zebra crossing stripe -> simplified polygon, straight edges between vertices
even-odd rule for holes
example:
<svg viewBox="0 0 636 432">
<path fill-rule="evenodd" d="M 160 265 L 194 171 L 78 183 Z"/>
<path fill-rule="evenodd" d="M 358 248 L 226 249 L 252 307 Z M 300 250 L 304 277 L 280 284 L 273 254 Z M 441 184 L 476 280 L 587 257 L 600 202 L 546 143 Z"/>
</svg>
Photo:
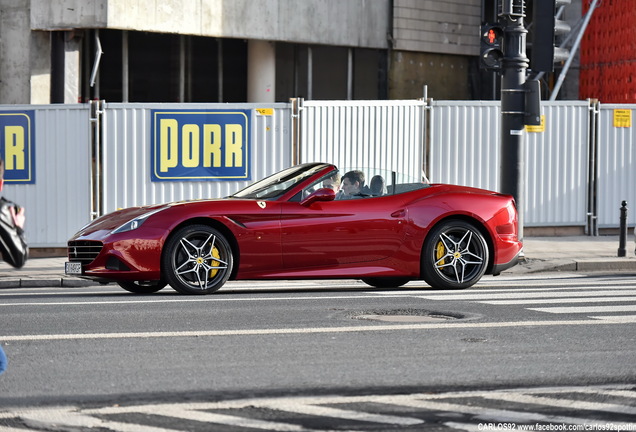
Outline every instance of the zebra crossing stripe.
<svg viewBox="0 0 636 432">
<path fill-rule="evenodd" d="M 556 302 L 561 303 L 586 303 L 591 302 L 595 303 L 618 302 L 636 302 L 636 296 L 617 296 L 613 297 L 587 297 L 583 298 L 577 297 L 576 298 L 566 297 L 555 299 L 530 299 L 508 300 L 492 300 L 480 301 L 479 303 L 495 305 L 512 305 L 535 304 L 552 304 Z"/>
<path fill-rule="evenodd" d="M 619 288 L 615 286 L 593 289 L 580 290 L 573 286 L 568 286 L 548 289 L 491 290 L 475 291 L 468 293 L 437 293 L 415 296 L 423 299 L 441 301 L 469 301 L 482 304 L 497 305 L 522 305 L 526 306 L 553 305 L 542 307 L 526 307 L 527 310 L 539 312 L 558 314 L 592 314 L 636 312 L 636 298 L 633 294 L 633 286 L 627 286 Z M 634 322 L 634 315 L 615 317 L 595 316 L 590 318 L 626 323 Z M 578 303 L 589 303 L 585 306 L 574 306 Z M 622 303 L 611 305 L 603 305 L 599 303 Z"/>
<path fill-rule="evenodd" d="M 473 300 L 480 301 L 503 300 L 514 299 L 544 299 L 567 297 L 573 298 L 619 296 L 623 296 L 633 294 L 633 286 L 628 289 L 613 290 L 605 290 L 601 289 L 581 291 L 552 290 L 539 292 L 533 291 L 518 291 L 508 290 L 498 293 L 486 293 L 478 292 L 451 294 L 436 294 L 417 296 L 425 299 L 434 300 L 465 300 L 469 301 Z"/>
<path fill-rule="evenodd" d="M 159 411 L 156 407 L 151 406 L 135 411 L 150 415 L 158 415 L 206 423 L 220 424 L 229 426 L 247 428 L 286 432 L 298 432 L 311 431 L 309 429 L 293 424 L 262 420 L 250 418 L 188 409 L 179 405 L 165 405 L 164 403 Z"/>
<path fill-rule="evenodd" d="M 382 415 L 365 412 L 339 409 L 330 407 L 299 403 L 290 403 L 288 400 L 283 402 L 271 402 L 260 406 L 281 411 L 285 411 L 310 415 L 344 419 L 377 423 L 382 423 L 405 426 L 411 426 L 423 423 L 425 422 L 420 419 L 410 417 Z"/>
<path fill-rule="evenodd" d="M 466 431 L 481 430 L 477 422 L 528 424 L 540 422 L 558 425 L 585 425 L 586 430 L 607 430 L 608 425 L 625 430 L 633 430 L 634 423 L 596 418 L 599 412 L 632 416 L 636 414 L 636 406 L 630 404 L 636 397 L 636 384 L 619 384 L 588 387 L 561 387 L 521 388 L 505 390 L 386 395 L 380 394 L 356 396 L 311 396 L 256 398 L 209 402 L 165 403 L 82 409 L 78 407 L 67 406 L 43 408 L 21 409 L 8 413 L 0 412 L 0 418 L 19 418 L 26 427 L 65 429 L 105 428 L 118 432 L 170 432 L 176 429 L 167 429 L 130 422 L 109 420 L 103 416 L 138 414 L 186 420 L 214 425 L 286 432 L 318 432 L 314 429 L 281 420 L 267 420 L 252 418 L 245 412 L 234 413 L 238 410 L 255 408 L 261 410 L 281 411 L 318 417 L 403 426 L 413 426 L 425 423 L 425 419 L 399 415 L 372 414 L 364 410 L 341 409 L 334 406 L 341 404 L 349 406 L 368 403 L 412 409 L 441 420 L 448 427 Z M 570 399 L 570 393 L 595 394 L 600 402 Z M 492 408 L 492 401 L 503 401 L 518 405 L 520 409 Z M 553 409 L 541 410 L 539 406 L 565 408 L 567 412 L 576 411 L 576 417 L 554 413 Z M 443 413 L 455 413 L 468 415 L 474 423 L 466 423 L 466 419 L 449 420 Z M 22 432 L 27 429 L 0 426 L 0 432 Z M 230 415 L 217 411 L 230 410 Z M 608 396 L 618 398 L 611 402 Z"/>
<path fill-rule="evenodd" d="M 580 307 L 576 306 L 562 307 L 530 308 L 528 308 L 529 310 L 559 314 L 582 313 L 580 314 L 595 313 L 604 313 L 627 312 L 636 312 L 636 304 L 632 305 L 625 305 L 603 306 L 592 306 Z"/>
<path fill-rule="evenodd" d="M 100 419 L 80 412 L 74 407 L 59 407 L 55 408 L 38 409 L 16 413 L 20 418 L 28 427 L 46 425 L 47 429 L 52 426 L 57 429 L 58 427 L 71 428 L 104 428 L 119 432 L 174 432 L 174 430 L 137 424 L 105 420 Z M 25 429 L 15 429 L 23 432 Z M 4 432 L 1 428 L 0 432 Z"/>
<path fill-rule="evenodd" d="M 4 426 L 0 425 L 0 432 L 25 432 L 25 429 L 20 428 L 20 429 L 7 426 Z"/>
<path fill-rule="evenodd" d="M 401 400 L 398 398 L 400 406 L 404 406 L 413 408 L 431 410 L 468 414 L 472 415 L 477 419 L 502 423 L 507 422 L 522 423 L 539 422 L 582 425 L 603 426 L 607 424 L 607 421 L 594 420 L 587 418 L 572 417 L 547 414 L 525 411 L 516 411 L 503 409 L 489 408 L 481 406 L 469 405 L 428 400 L 420 400 L 406 397 Z M 612 422 L 618 427 L 627 427 L 633 425 L 632 423 Z"/>
<path fill-rule="evenodd" d="M 585 410 L 627 414 L 633 415 L 636 414 L 636 407 L 622 405 L 597 402 L 591 402 L 580 400 L 561 399 L 537 396 L 533 395 L 508 393 L 509 392 L 495 392 L 482 395 L 482 398 L 501 401 L 505 401 L 526 404 L 532 404 L 573 409 L 578 411 Z"/>
</svg>

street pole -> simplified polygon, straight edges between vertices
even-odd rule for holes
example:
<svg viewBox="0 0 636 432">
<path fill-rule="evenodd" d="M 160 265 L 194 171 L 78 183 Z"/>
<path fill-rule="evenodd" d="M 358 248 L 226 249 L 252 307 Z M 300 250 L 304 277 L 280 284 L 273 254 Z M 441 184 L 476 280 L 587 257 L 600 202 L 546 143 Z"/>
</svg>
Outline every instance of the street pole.
<svg viewBox="0 0 636 432">
<path fill-rule="evenodd" d="M 523 20 L 525 7 L 524 0 L 504 0 L 508 7 L 504 6 L 500 17 L 504 26 L 504 40 L 501 76 L 501 127 L 500 192 L 514 196 L 517 205 L 519 221 L 519 239 L 523 241 L 523 229 L 525 201 L 524 185 L 525 181 L 525 128 L 524 124 L 525 108 L 525 91 L 526 71 L 530 63 L 526 55 L 526 31 Z"/>
</svg>

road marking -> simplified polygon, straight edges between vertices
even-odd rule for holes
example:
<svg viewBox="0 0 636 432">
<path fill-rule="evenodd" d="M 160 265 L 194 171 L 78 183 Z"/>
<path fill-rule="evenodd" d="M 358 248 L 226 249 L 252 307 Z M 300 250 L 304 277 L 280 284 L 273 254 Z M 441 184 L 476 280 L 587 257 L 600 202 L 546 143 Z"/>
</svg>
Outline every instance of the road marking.
<svg viewBox="0 0 636 432">
<path fill-rule="evenodd" d="M 598 426 L 607 425 L 608 421 L 597 421 L 587 418 L 583 418 L 545 414 L 533 412 L 496 409 L 479 406 L 465 405 L 454 403 L 441 402 L 404 397 L 404 398 L 396 398 L 396 402 L 401 406 L 405 406 L 418 409 L 435 410 L 473 415 L 476 419 L 486 420 L 496 422 L 509 422 L 519 423 L 542 422 L 561 424 L 573 424 Z M 619 422 L 612 422 L 619 427 L 627 427 L 634 424 Z"/>
<path fill-rule="evenodd" d="M 442 301 L 469 301 L 477 303 L 502 306 L 509 305 L 522 305 L 526 306 L 539 305 L 556 305 L 548 307 L 526 307 L 527 310 L 538 312 L 558 314 L 590 314 L 636 312 L 636 298 L 633 294 L 634 285 L 620 286 L 611 285 L 596 289 L 581 290 L 575 286 L 559 287 L 546 289 L 496 290 L 489 290 L 489 292 L 479 292 L 447 294 L 447 293 L 420 295 L 415 297 L 429 300 Z M 614 317 L 593 316 L 589 318 L 626 323 L 634 322 L 633 315 Z M 602 303 L 623 303 L 612 305 L 562 306 L 568 303 L 572 304 L 581 303 L 595 304 Z"/>
<path fill-rule="evenodd" d="M 319 300 L 334 300 L 349 299 L 372 298 L 406 297 L 402 295 L 361 295 L 333 296 L 324 296 L 282 297 L 247 297 L 227 298 L 212 296 L 203 298 L 199 297 L 175 297 L 159 299 L 153 299 L 143 300 L 139 299 L 131 300 L 112 300 L 90 301 L 47 302 L 30 302 L 8 303 L 0 303 L 0 307 L 7 306 L 71 306 L 94 305 L 131 304 L 160 304 L 164 303 L 193 302 L 199 303 L 206 302 L 238 302 L 261 301 L 296 301 Z"/>
<path fill-rule="evenodd" d="M 277 301 L 337 300 L 367 298 L 388 298 L 411 297 L 429 300 L 477 301 L 484 303 L 501 300 L 528 299 L 575 297 L 588 298 L 613 295 L 624 296 L 633 292 L 634 286 L 627 286 L 622 289 L 600 289 L 584 291 L 580 291 L 580 287 L 554 288 L 535 288 L 510 290 L 506 289 L 482 290 L 466 293 L 450 291 L 444 291 L 432 293 L 423 293 L 418 290 L 404 290 L 368 293 L 364 291 L 351 295 L 287 296 L 265 297 L 266 292 L 257 297 L 240 295 L 236 297 L 226 297 L 227 293 L 214 294 L 206 297 L 163 296 L 159 297 L 131 297 L 122 292 L 121 298 L 83 301 L 60 301 L 42 302 L 32 301 L 12 302 L 8 301 L 0 303 L 0 307 L 31 306 L 72 306 L 95 305 L 132 304 L 158 304 L 179 302 L 183 303 L 190 302 L 244 302 Z M 89 295 L 93 298 L 98 298 L 102 295 L 120 293 L 115 291 L 97 292 L 80 292 L 66 291 L 62 292 L 47 293 L 46 295 Z M 40 296 L 44 293 L 24 293 L 19 296 Z M 0 292 L 1 296 L 10 294 Z M 502 304 L 516 304 L 514 303 L 498 303 Z"/>
<path fill-rule="evenodd" d="M 418 297 L 433 300 L 476 300 L 480 301 L 504 299 L 523 299 L 546 298 L 577 297 L 596 297 L 601 296 L 624 295 L 633 293 L 634 287 L 625 287 L 625 289 L 615 290 L 608 290 L 602 289 L 583 291 L 555 291 L 554 288 L 538 292 L 522 290 L 514 291 L 507 291 L 500 293 L 480 293 L 440 295 L 433 294 L 429 295 L 418 295 Z"/>
<path fill-rule="evenodd" d="M 340 400 L 343 404 L 350 401 L 349 397 L 334 397 L 302 398 L 274 398 L 256 399 L 248 401 L 243 400 L 222 402 L 148 405 L 124 407 L 111 407 L 89 410 L 84 412 L 96 415 L 131 413 L 143 413 L 151 415 L 159 415 L 198 421 L 242 427 L 281 431 L 308 431 L 312 430 L 295 425 L 268 421 L 255 420 L 244 417 L 233 416 L 207 412 L 211 410 L 235 410 L 253 406 L 258 408 L 289 412 L 307 415 L 376 423 L 410 426 L 425 423 L 420 419 L 403 416 L 382 415 L 365 412 L 341 409 L 324 406 L 320 406 L 319 403 L 336 403 Z"/>
<path fill-rule="evenodd" d="M 397 400 L 396 402 L 401 406 L 407 406 L 412 408 L 450 412 L 469 414 L 474 415 L 477 419 L 490 420 L 496 422 L 519 422 L 523 423 L 530 422 L 546 422 L 559 423 L 578 424 L 589 423 L 589 419 L 583 419 L 567 417 L 548 415 L 537 413 L 488 408 L 477 406 L 464 405 L 455 403 L 439 402 L 427 400 L 411 400 Z"/>
<path fill-rule="evenodd" d="M 455 422 L 445 422 L 444 425 L 449 428 L 452 429 L 462 430 L 468 432 L 481 432 L 484 430 L 484 426 L 481 424 L 471 424 Z"/>
<path fill-rule="evenodd" d="M 0 424 L 0 432 L 24 432 L 27 430 L 20 428 L 21 429 L 5 426 L 1 426 Z"/>
<path fill-rule="evenodd" d="M 614 396 L 623 398 L 627 398 L 636 399 L 636 390 L 623 390 L 619 389 L 615 390 L 605 390 L 597 391 L 590 389 L 579 389 L 576 391 L 580 393 L 597 394 L 607 396 Z"/>
<path fill-rule="evenodd" d="M 473 329 L 519 327 L 575 326 L 592 325 L 615 325 L 624 324 L 632 321 L 623 321 L 602 316 L 595 319 L 577 320 L 546 321 L 492 322 L 479 323 L 469 322 L 408 324 L 335 327 L 264 329 L 223 330 L 159 332 L 92 333 L 66 334 L 18 335 L 0 335 L 0 341 L 41 341 L 64 340 L 100 339 L 162 338 L 183 337 L 213 337 L 236 336 L 275 335 L 310 334 L 353 333 L 391 331 L 421 330 L 460 329 Z"/>
<path fill-rule="evenodd" d="M 632 384 L 615 385 L 524 388 L 497 390 L 460 391 L 440 393 L 417 393 L 396 395 L 376 394 L 356 396 L 341 396 L 333 395 L 250 398 L 212 402 L 184 402 L 85 408 L 68 406 L 41 408 L 30 408 L 0 411 L 0 419 L 19 419 L 27 426 L 50 429 L 84 429 L 100 427 L 119 432 L 167 432 L 171 430 L 135 423 L 153 416 L 187 420 L 214 425 L 291 432 L 317 432 L 303 426 L 300 421 L 287 419 L 280 411 L 323 418 L 322 422 L 338 430 L 344 430 L 338 420 L 353 421 L 401 426 L 416 426 L 432 419 L 435 424 L 441 423 L 457 429 L 471 431 L 484 429 L 478 427 L 477 420 L 483 423 L 534 424 L 539 422 L 563 428 L 567 425 L 584 425 L 595 430 L 633 430 L 635 423 L 619 420 L 618 415 L 630 420 L 636 410 L 633 404 L 636 386 Z M 520 408 L 493 408 L 493 401 L 509 401 Z M 386 406 L 381 411 L 397 413 L 393 415 L 369 413 L 369 403 L 377 409 L 378 404 Z M 569 396 L 576 393 L 593 395 L 596 400 L 570 400 Z M 450 422 L 446 413 L 464 414 L 468 416 Z M 250 412 L 255 409 L 269 415 L 254 419 Z M 576 411 L 577 417 L 562 415 L 554 408 L 564 408 L 563 413 Z M 26 429 L 1 427 L 0 432 L 18 432 Z M 598 412 L 612 413 L 612 418 L 605 417 Z M 143 414 L 132 419 L 126 414 Z"/>
<path fill-rule="evenodd" d="M 612 315 L 608 316 L 589 316 L 589 318 L 610 321 L 614 321 L 618 323 L 636 323 L 636 315 Z"/>
<path fill-rule="evenodd" d="M 18 416 L 29 428 L 33 425 L 39 429 L 41 428 L 37 426 L 45 426 L 47 430 L 53 426 L 57 431 L 59 426 L 65 427 L 65 431 L 69 427 L 82 429 L 89 428 L 102 428 L 120 432 L 174 432 L 174 430 L 136 424 L 119 422 L 100 419 L 80 412 L 74 407 L 54 407 L 49 408 L 30 410 L 19 410 L 14 413 L 14 417 Z"/>
<path fill-rule="evenodd" d="M 615 296 L 613 297 L 588 297 L 578 298 L 562 297 L 557 299 L 558 303 L 587 303 L 591 302 L 595 303 L 616 302 L 636 302 L 636 297 L 632 296 Z M 494 300 L 480 301 L 480 303 L 495 305 L 512 305 L 535 304 L 551 304 L 555 303 L 555 299 L 551 298 L 552 299 L 531 299 L 509 300 Z"/>
<path fill-rule="evenodd" d="M 79 291 L 68 289 L 52 291 L 42 289 L 37 287 L 37 291 L 31 291 L 36 289 L 30 289 L 12 289 L 8 291 L 0 292 L 0 297 L 6 296 L 7 297 L 13 297 L 20 296 L 18 297 L 35 296 L 33 297 L 42 296 L 57 296 L 80 295 L 110 295 L 117 294 L 126 295 L 126 293 L 123 289 L 117 290 L 108 290 L 110 291 L 103 290 Z"/>
<path fill-rule="evenodd" d="M 165 404 L 159 407 L 155 406 L 146 407 L 136 411 L 149 415 L 157 415 L 207 423 L 221 424 L 236 427 L 289 432 L 303 432 L 311 430 L 297 425 L 286 423 L 253 419 L 248 417 L 244 417 L 193 410 L 177 405 L 171 405 Z"/>
<path fill-rule="evenodd" d="M 526 404 L 535 404 L 553 407 L 558 407 L 578 410 L 600 411 L 613 413 L 636 414 L 636 407 L 622 405 L 597 402 L 590 402 L 582 400 L 559 399 L 523 394 L 514 394 L 506 392 L 495 392 L 481 396 L 488 399 L 505 401 Z"/>
<path fill-rule="evenodd" d="M 425 423 L 420 419 L 410 417 L 374 414 L 366 412 L 341 409 L 304 403 L 295 401 L 290 403 L 287 399 L 286 401 L 274 401 L 259 406 L 280 411 L 284 411 L 308 415 L 343 419 L 376 423 L 382 423 L 405 426 L 410 426 Z"/>
<path fill-rule="evenodd" d="M 558 307 L 536 308 L 526 308 L 535 311 L 553 313 L 558 314 L 581 313 L 604 313 L 627 312 L 636 312 L 636 305 L 617 305 L 615 306 L 595 306 L 579 307 L 575 306 L 569 307 Z"/>
</svg>

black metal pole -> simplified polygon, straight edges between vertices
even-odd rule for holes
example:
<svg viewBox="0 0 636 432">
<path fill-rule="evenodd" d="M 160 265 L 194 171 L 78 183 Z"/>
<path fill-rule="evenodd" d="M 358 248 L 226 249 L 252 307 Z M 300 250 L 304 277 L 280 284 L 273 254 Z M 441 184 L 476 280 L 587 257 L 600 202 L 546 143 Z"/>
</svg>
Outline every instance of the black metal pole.
<svg viewBox="0 0 636 432">
<path fill-rule="evenodd" d="M 627 235 L 627 214 L 628 210 L 626 201 L 622 201 L 620 211 L 619 224 L 620 222 L 619 229 L 620 227 L 619 240 L 618 257 L 626 257 L 627 253 L 626 251 Z"/>
<path fill-rule="evenodd" d="M 519 217 L 519 238 L 523 241 L 524 212 L 525 204 L 524 200 L 525 154 L 525 132 L 524 128 L 525 100 L 524 84 L 526 80 L 526 71 L 528 67 L 528 59 L 526 55 L 526 31 L 523 21 L 523 15 L 502 15 L 504 26 L 504 45 L 501 84 L 501 146 L 500 169 L 500 192 L 512 195 L 516 200 Z M 523 10 L 523 2 L 521 2 L 521 10 Z"/>
</svg>

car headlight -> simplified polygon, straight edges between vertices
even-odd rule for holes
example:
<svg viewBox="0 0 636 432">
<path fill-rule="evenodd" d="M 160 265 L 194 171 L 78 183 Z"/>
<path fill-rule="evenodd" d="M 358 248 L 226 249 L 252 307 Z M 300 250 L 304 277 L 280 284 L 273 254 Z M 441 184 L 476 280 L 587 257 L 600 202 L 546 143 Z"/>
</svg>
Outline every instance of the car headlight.
<svg viewBox="0 0 636 432">
<path fill-rule="evenodd" d="M 111 232 L 114 234 L 121 233 L 134 230 L 138 228 L 151 216 L 165 209 L 167 207 L 163 207 L 136 217 L 133 219 L 123 224 Z"/>
</svg>

